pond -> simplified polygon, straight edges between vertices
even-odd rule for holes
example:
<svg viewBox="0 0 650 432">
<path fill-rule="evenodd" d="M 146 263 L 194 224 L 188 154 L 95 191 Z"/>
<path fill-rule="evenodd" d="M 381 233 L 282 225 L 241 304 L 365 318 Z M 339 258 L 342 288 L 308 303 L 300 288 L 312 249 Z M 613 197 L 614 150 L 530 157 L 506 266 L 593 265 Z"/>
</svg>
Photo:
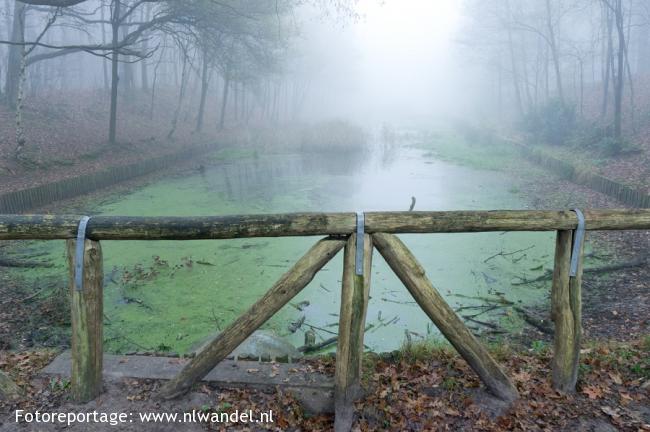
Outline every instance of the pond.
<svg viewBox="0 0 650 432">
<path fill-rule="evenodd" d="M 254 156 L 231 160 L 206 160 L 201 170 L 189 170 L 120 194 L 113 193 L 87 205 L 93 214 L 178 216 L 321 211 L 403 211 L 409 208 L 412 196 L 416 198 L 415 210 L 526 209 L 526 204 L 518 194 L 516 180 L 503 173 L 466 168 L 431 158 L 419 150 L 405 146 L 397 151 L 373 152 L 374 156 L 305 154 Z M 183 353 L 199 346 L 202 341 L 231 322 L 256 300 L 315 242 L 317 237 L 187 241 L 103 241 L 105 277 L 105 350 L 115 352 L 166 350 Z M 530 285 L 512 286 L 520 278 L 533 278 L 552 268 L 554 233 L 494 233 L 410 235 L 401 236 L 427 271 L 428 277 L 453 307 L 481 303 L 480 297 L 502 296 L 511 301 L 529 304 L 545 300 L 548 291 Z M 365 345 L 375 351 L 398 349 L 408 331 L 413 339 L 437 336 L 437 331 L 378 253 L 374 253 L 367 324 L 373 326 L 366 333 Z M 264 326 L 298 345 L 303 345 L 304 331 L 314 328 L 318 342 L 337 334 L 343 252 L 339 253 L 315 278 L 308 287 Z M 57 265 L 52 269 L 32 271 L 29 277 L 45 277 L 53 272 L 66 276 L 62 242 L 33 242 L 29 247 L 44 250 Z M 480 316 L 481 321 L 497 320 L 500 326 L 515 328 L 521 324 L 513 317 L 487 314 Z"/>
</svg>

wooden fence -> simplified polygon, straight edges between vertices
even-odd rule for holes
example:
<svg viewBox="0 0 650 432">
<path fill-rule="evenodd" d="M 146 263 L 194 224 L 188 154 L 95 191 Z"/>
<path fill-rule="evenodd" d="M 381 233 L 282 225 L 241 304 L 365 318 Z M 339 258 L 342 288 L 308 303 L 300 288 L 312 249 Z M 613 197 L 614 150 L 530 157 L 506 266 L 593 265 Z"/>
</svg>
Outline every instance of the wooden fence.
<svg viewBox="0 0 650 432">
<path fill-rule="evenodd" d="M 78 403 L 97 398 L 102 389 L 103 321 L 103 274 L 101 240 L 179 240 L 295 236 L 324 236 L 279 279 L 266 294 L 204 347 L 175 378 L 165 384 L 158 395 L 162 398 L 173 398 L 182 395 L 303 289 L 321 268 L 344 248 L 344 258 L 335 379 L 335 430 L 340 431 L 350 430 L 354 413 L 353 402 L 359 396 L 365 320 L 369 295 L 372 251 L 376 248 L 428 316 L 477 374 L 491 393 L 502 400 L 513 401 L 519 396 L 517 390 L 504 371 L 469 330 L 430 282 L 419 262 L 395 234 L 412 233 L 446 233 L 500 231 L 557 231 L 551 295 L 551 315 L 555 325 L 552 381 L 555 388 L 562 391 L 574 391 L 577 378 L 581 332 L 581 264 L 571 272 L 572 251 L 577 251 L 578 264 L 581 260 L 583 239 L 578 233 L 578 217 L 575 211 L 512 211 L 388 212 L 365 212 L 360 229 L 356 213 L 317 213 L 200 217 L 135 217 L 95 216 L 88 222 L 83 248 L 82 290 L 75 283 L 75 252 L 80 216 L 0 215 L 0 240 L 33 239 L 66 239 L 70 272 L 72 327 L 72 392 Z M 650 230 L 650 210 L 584 210 L 586 230 Z M 364 237 L 357 243 L 357 235 Z"/>
</svg>

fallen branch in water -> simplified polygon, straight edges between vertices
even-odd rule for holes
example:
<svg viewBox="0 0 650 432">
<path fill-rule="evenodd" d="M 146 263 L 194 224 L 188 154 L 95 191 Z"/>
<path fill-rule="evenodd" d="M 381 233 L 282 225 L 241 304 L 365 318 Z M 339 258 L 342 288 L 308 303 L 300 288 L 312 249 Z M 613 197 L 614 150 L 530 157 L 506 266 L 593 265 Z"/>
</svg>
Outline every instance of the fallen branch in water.
<svg viewBox="0 0 650 432">
<path fill-rule="evenodd" d="M 518 306 L 513 306 L 514 310 L 521 315 L 525 322 L 534 327 L 543 333 L 547 334 L 552 335 L 554 334 L 554 330 L 550 323 L 542 319 L 536 317 L 528 312 L 524 309 Z"/>
<path fill-rule="evenodd" d="M 298 351 L 308 353 L 320 350 L 324 348 L 337 342 L 338 338 L 338 334 L 317 344 L 311 345 L 305 345 L 297 348 Z M 366 325 L 365 332 L 373 328 L 373 324 Z"/>
<path fill-rule="evenodd" d="M 403 301 L 393 300 L 386 298 L 382 297 L 381 300 L 384 301 L 398 304 L 407 305 L 415 305 L 418 304 L 414 301 Z"/>
<path fill-rule="evenodd" d="M 495 304 L 493 305 L 482 305 L 484 306 L 482 311 L 475 313 L 471 315 L 463 315 L 464 318 L 475 318 L 483 314 L 490 312 L 503 306 Z M 457 312 L 463 308 L 460 308 L 455 311 Z"/>
<path fill-rule="evenodd" d="M 50 268 L 54 266 L 54 264 L 45 262 L 35 261 L 23 261 L 15 260 L 7 258 L 0 258 L 0 267 L 26 268 L 35 268 L 39 267 L 46 268 Z"/>
<path fill-rule="evenodd" d="M 509 306 L 514 304 L 514 302 L 508 300 L 504 297 L 500 295 L 496 297 L 476 296 L 469 296 L 461 294 L 455 294 L 456 297 L 464 298 L 468 299 L 479 300 L 489 304 L 490 305 L 496 304 L 507 305 Z"/>
<path fill-rule="evenodd" d="M 499 326 L 495 324 L 489 322 L 478 320 L 468 315 L 464 315 L 461 317 L 468 321 L 474 322 L 475 323 L 489 328 L 494 330 L 498 330 Z"/>
<path fill-rule="evenodd" d="M 486 263 L 496 257 L 500 256 L 504 257 L 527 251 L 535 247 L 535 245 L 532 245 L 527 248 L 522 249 L 511 252 L 507 252 L 507 253 L 502 251 L 487 258 L 482 262 Z"/>
<path fill-rule="evenodd" d="M 585 268 L 582 273 L 589 274 L 599 274 L 639 267 L 646 264 L 649 256 L 645 255 L 636 258 L 630 261 L 607 265 L 599 267 Z M 542 275 L 533 279 L 524 279 L 520 282 L 516 282 L 510 283 L 515 286 L 525 285 L 552 279 L 553 271 L 549 269 Z"/>
</svg>

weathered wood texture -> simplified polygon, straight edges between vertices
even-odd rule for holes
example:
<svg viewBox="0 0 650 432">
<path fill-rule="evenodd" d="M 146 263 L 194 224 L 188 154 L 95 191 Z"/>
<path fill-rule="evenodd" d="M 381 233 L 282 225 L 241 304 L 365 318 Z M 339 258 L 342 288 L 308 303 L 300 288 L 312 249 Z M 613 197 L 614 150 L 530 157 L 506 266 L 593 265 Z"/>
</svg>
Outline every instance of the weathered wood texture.
<svg viewBox="0 0 650 432">
<path fill-rule="evenodd" d="M 123 217 L 95 216 L 89 221 L 86 232 L 88 238 L 97 240 L 181 240 L 295 236 L 326 235 L 348 235 L 355 229 L 355 213 L 295 213 L 288 214 L 219 216 L 209 217 Z M 50 239 L 73 238 L 76 234 L 80 216 L 0 216 L 0 239 Z"/>
<path fill-rule="evenodd" d="M 75 287 L 74 279 L 75 265 L 75 250 L 76 240 L 67 240 L 67 249 L 70 285 L 71 305 L 72 337 L 71 343 L 72 359 L 72 377 L 71 381 L 73 397 L 76 402 L 83 403 L 90 401 L 99 396 L 102 390 L 103 328 L 103 275 L 102 252 L 99 242 L 86 240 L 84 244 L 84 260 L 83 291 L 78 291 Z"/>
<path fill-rule="evenodd" d="M 370 233 L 437 233 L 503 231 L 545 231 L 561 229 L 575 229 L 577 225 L 577 217 L 573 211 L 502 210 L 490 211 L 401 212 L 366 213 L 366 231 Z M 650 229 L 650 210 L 624 209 L 620 210 L 585 210 L 586 229 L 593 230 Z"/>
<path fill-rule="evenodd" d="M 165 399 L 170 399 L 186 393 L 197 380 L 201 379 L 236 348 L 257 329 L 292 299 L 296 295 L 313 279 L 314 275 L 342 249 L 346 243 L 345 239 L 326 238 L 321 240 L 297 261 L 295 265 L 280 278 L 266 294 L 204 347 L 191 362 L 186 365 L 178 376 L 166 384 L 161 390 L 159 396 Z"/>
<path fill-rule="evenodd" d="M 483 346 L 473 335 L 433 286 L 426 276 L 425 271 L 416 259 L 399 238 L 390 234 L 376 233 L 372 236 L 374 245 L 420 306 L 459 353 L 479 376 L 492 394 L 505 401 L 512 401 L 518 398 L 518 392 L 508 377 Z"/>
<path fill-rule="evenodd" d="M 567 392 L 575 390 L 578 372 L 580 344 L 582 331 L 581 326 L 581 297 L 582 259 L 575 277 L 569 277 L 573 234 L 572 230 L 562 230 L 557 233 L 551 297 L 551 317 L 555 324 L 554 341 L 554 354 L 552 362 L 552 380 L 554 389 Z M 583 243 L 580 247 L 580 254 L 582 254 Z"/>
<path fill-rule="evenodd" d="M 180 240 L 323 235 L 348 235 L 355 231 L 357 216 L 353 213 L 293 213 L 285 214 L 217 216 L 207 217 L 143 217 L 95 216 L 88 222 L 87 237 L 94 240 Z M 400 212 L 368 212 L 365 216 L 365 232 L 370 233 L 380 232 L 391 233 L 442 233 L 498 231 L 550 231 L 576 229 L 578 217 L 571 211 L 499 210 L 495 211 Z M 0 215 L 0 240 L 15 239 L 60 239 L 75 238 L 80 217 L 73 215 Z M 650 229 L 650 210 L 646 209 L 584 210 L 587 230 L 601 230 Z"/>
<path fill-rule="evenodd" d="M 364 235 L 364 276 L 357 275 L 355 271 L 356 239 L 356 234 L 352 234 L 349 238 L 345 248 L 339 323 L 339 335 L 336 354 L 335 387 L 335 431 L 350 431 L 354 414 L 354 400 L 361 395 L 361 387 L 360 383 L 365 321 L 367 311 L 372 261 L 372 241 L 369 235 Z"/>
<path fill-rule="evenodd" d="M 20 387 L 4 372 L 0 369 L 0 400 L 15 400 L 19 398 L 25 394 Z"/>
</svg>

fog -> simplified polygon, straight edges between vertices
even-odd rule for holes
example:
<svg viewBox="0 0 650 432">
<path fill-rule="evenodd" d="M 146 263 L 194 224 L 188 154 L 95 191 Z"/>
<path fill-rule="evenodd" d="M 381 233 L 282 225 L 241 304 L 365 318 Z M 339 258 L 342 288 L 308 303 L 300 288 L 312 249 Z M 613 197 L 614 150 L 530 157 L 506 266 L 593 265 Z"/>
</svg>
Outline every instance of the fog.
<svg viewBox="0 0 650 432">
<path fill-rule="evenodd" d="M 214 115 L 221 110 L 218 99 L 224 99 L 223 79 L 228 58 L 226 38 L 233 37 L 231 52 L 241 42 L 243 50 L 230 60 L 237 71 L 232 73 L 230 99 L 240 84 L 257 111 L 272 97 L 279 106 L 276 121 L 312 121 L 343 117 L 371 127 L 382 122 L 420 124 L 459 116 L 468 103 L 466 74 L 466 60 L 458 49 L 458 35 L 464 24 L 462 2 L 450 0 L 430 1 L 423 0 L 385 1 L 368 0 L 360 2 L 283 2 L 277 10 L 261 2 L 220 3 L 212 7 L 209 19 L 192 16 L 196 11 L 190 2 L 175 9 L 164 2 L 142 5 L 124 2 L 123 8 L 129 15 L 118 27 L 117 40 L 125 46 L 118 49 L 118 89 L 128 91 L 156 86 L 162 92 L 182 92 L 183 115 L 195 117 L 200 109 L 202 47 L 211 44 L 208 72 L 207 110 Z M 2 70 L 4 97 L 9 106 L 16 106 L 20 71 L 20 40 L 27 41 L 23 104 L 30 105 L 30 98 L 73 90 L 78 91 L 110 90 L 111 84 L 111 2 L 87 0 L 67 9 L 28 5 L 24 11 L 24 36 L 12 1 L 6 1 L 2 10 L 5 25 Z M 258 32 L 254 44 L 234 37 L 246 26 Z M 162 25 L 150 25 L 152 19 L 161 19 Z M 183 78 L 183 57 L 189 71 Z M 155 94 L 150 109 L 155 112 Z M 57 2 L 36 1 L 43 5 Z M 218 28 L 223 18 L 225 28 Z"/>
<path fill-rule="evenodd" d="M 456 1 L 407 0 L 400 2 L 362 2 L 359 6 L 359 20 L 339 26 L 326 22 L 312 21 L 305 31 L 305 44 L 311 48 L 309 58 L 321 58 L 321 68 L 313 79 L 313 90 L 305 113 L 311 116 L 343 116 L 370 123 L 383 121 L 423 123 L 438 118 L 457 114 L 463 105 L 456 96 L 460 86 L 459 77 L 461 61 L 455 48 L 457 35 L 461 24 L 461 4 Z"/>
<path fill-rule="evenodd" d="M 322 120 L 334 118 L 351 120 L 370 128 L 383 123 L 421 126 L 459 122 L 500 127 L 516 123 L 554 99 L 575 110 L 585 119 L 593 120 L 596 113 L 614 120 L 618 137 L 626 106 L 632 111 L 646 98 L 635 78 L 647 75 L 648 7 L 638 0 L 605 1 L 572 0 L 541 2 L 481 2 L 470 0 L 363 0 L 319 0 L 266 3 L 262 1 L 194 2 L 121 2 L 120 18 L 114 19 L 116 2 L 103 0 L 65 1 L 66 7 L 56 8 L 58 0 L 31 0 L 24 3 L 7 0 L 0 7 L 3 18 L 1 71 L 4 104 L 20 112 L 41 97 L 73 91 L 86 92 L 86 99 L 111 96 L 109 115 L 116 118 L 124 108 L 110 92 L 119 89 L 126 104 L 148 98 L 151 119 L 155 119 L 157 106 L 171 96 L 180 106 L 164 112 L 173 119 L 217 116 L 219 128 Z M 108 140 L 113 142 L 117 131 L 112 131 Z M 25 69 L 20 65 L 24 47 Z"/>
</svg>

